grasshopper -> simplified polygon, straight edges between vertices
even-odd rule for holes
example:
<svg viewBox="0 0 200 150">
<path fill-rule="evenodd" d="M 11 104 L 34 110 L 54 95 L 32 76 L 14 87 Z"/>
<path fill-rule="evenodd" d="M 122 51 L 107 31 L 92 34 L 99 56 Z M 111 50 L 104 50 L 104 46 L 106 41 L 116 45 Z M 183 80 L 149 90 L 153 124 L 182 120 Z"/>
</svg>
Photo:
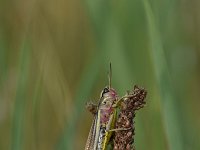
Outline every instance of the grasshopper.
<svg viewBox="0 0 200 150">
<path fill-rule="evenodd" d="M 86 144 L 85 149 L 86 150 L 105 150 L 108 143 L 112 134 L 112 131 L 121 130 L 127 130 L 125 129 L 114 129 L 115 122 L 117 114 L 117 110 L 116 107 L 117 107 L 119 103 L 123 98 L 119 98 L 116 92 L 112 87 L 111 89 L 111 65 L 110 63 L 109 83 L 109 87 L 105 87 L 102 91 L 100 95 L 100 99 L 99 100 L 98 105 L 91 104 L 89 105 L 88 106 L 90 110 L 94 115 L 93 123 L 92 124 Z"/>
</svg>

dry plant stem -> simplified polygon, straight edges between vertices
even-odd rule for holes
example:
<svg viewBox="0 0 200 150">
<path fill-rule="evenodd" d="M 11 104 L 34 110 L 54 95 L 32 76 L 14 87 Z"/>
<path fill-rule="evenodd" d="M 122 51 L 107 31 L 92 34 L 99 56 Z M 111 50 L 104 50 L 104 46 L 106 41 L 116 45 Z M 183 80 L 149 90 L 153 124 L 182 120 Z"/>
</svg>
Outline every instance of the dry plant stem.
<svg viewBox="0 0 200 150">
<path fill-rule="evenodd" d="M 134 134 L 135 129 L 133 120 L 135 116 L 135 111 L 140 109 L 141 108 L 146 104 L 145 99 L 147 93 L 145 89 L 141 88 L 137 87 L 139 86 L 134 86 L 134 87 L 133 91 L 127 93 L 128 98 L 125 98 L 124 101 L 121 102 L 121 106 L 117 121 L 116 122 L 116 128 L 126 128 L 129 130 L 116 131 L 114 135 L 114 150 L 135 150 L 134 145 Z"/>
</svg>

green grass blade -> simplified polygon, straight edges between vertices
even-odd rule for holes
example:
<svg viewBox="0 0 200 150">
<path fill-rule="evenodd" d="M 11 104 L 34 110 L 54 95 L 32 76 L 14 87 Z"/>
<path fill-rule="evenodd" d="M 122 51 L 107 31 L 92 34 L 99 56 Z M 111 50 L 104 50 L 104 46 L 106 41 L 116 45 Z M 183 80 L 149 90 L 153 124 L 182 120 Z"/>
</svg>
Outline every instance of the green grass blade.
<svg viewBox="0 0 200 150">
<path fill-rule="evenodd" d="M 12 121 L 12 132 L 11 139 L 12 137 L 11 144 L 11 150 L 22 150 L 23 148 L 24 132 L 25 114 L 26 114 L 25 111 L 26 101 L 27 101 L 26 97 L 28 77 L 29 63 L 29 48 L 26 42 L 25 45 L 22 49 L 20 53 L 21 55 L 19 59 L 20 60 L 19 67 L 18 79 L 16 96 L 14 106 L 13 116 Z"/>
<path fill-rule="evenodd" d="M 153 12 L 149 3 L 148 0 L 143 0 L 147 18 L 149 32 L 151 47 L 151 51 L 153 63 L 155 69 L 155 73 L 158 84 L 158 86 L 160 90 L 161 98 L 161 102 L 163 113 L 163 118 L 165 126 L 168 144 L 170 150 L 182 150 L 184 149 L 182 139 L 181 126 L 179 116 L 179 114 L 176 107 L 178 107 L 176 101 L 176 97 L 174 93 L 170 75 L 168 69 L 164 52 L 162 45 L 161 38 L 159 33 L 157 29 L 156 22 Z"/>
</svg>

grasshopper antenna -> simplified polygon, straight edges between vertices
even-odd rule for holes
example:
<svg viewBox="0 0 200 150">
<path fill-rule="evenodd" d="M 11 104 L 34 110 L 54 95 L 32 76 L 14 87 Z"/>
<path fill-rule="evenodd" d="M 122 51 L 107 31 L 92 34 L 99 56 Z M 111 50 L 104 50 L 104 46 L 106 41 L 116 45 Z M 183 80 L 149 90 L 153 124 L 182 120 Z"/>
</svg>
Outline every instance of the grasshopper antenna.
<svg viewBox="0 0 200 150">
<path fill-rule="evenodd" d="M 109 75 L 108 73 L 109 85 L 109 89 L 111 89 L 111 83 L 112 73 L 112 69 L 111 62 L 110 62 Z"/>
</svg>

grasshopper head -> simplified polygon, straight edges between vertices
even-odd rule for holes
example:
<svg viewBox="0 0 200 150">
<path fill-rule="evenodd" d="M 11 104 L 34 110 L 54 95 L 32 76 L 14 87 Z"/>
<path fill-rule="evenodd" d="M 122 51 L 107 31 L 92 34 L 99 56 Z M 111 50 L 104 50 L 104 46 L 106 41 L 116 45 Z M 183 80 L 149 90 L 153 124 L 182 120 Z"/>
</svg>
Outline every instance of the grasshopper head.
<svg viewBox="0 0 200 150">
<path fill-rule="evenodd" d="M 101 98 L 107 98 L 105 97 L 114 98 L 114 100 L 117 96 L 117 95 L 116 91 L 112 88 L 105 87 L 102 91 L 100 97 Z"/>
<path fill-rule="evenodd" d="M 115 102 L 116 100 L 117 102 L 117 96 L 118 98 L 116 91 L 112 88 L 111 87 L 111 81 L 112 73 L 111 62 L 110 65 L 110 71 L 108 75 L 109 85 L 109 87 L 105 87 L 102 91 L 100 97 L 100 101 L 98 106 L 103 109 L 110 109 Z"/>
<path fill-rule="evenodd" d="M 116 91 L 112 88 L 105 87 L 102 91 L 100 96 L 101 100 L 99 105 L 103 106 L 102 107 L 106 109 L 106 108 L 110 108 L 115 101 L 116 101 L 118 96 L 117 95 Z"/>
</svg>

